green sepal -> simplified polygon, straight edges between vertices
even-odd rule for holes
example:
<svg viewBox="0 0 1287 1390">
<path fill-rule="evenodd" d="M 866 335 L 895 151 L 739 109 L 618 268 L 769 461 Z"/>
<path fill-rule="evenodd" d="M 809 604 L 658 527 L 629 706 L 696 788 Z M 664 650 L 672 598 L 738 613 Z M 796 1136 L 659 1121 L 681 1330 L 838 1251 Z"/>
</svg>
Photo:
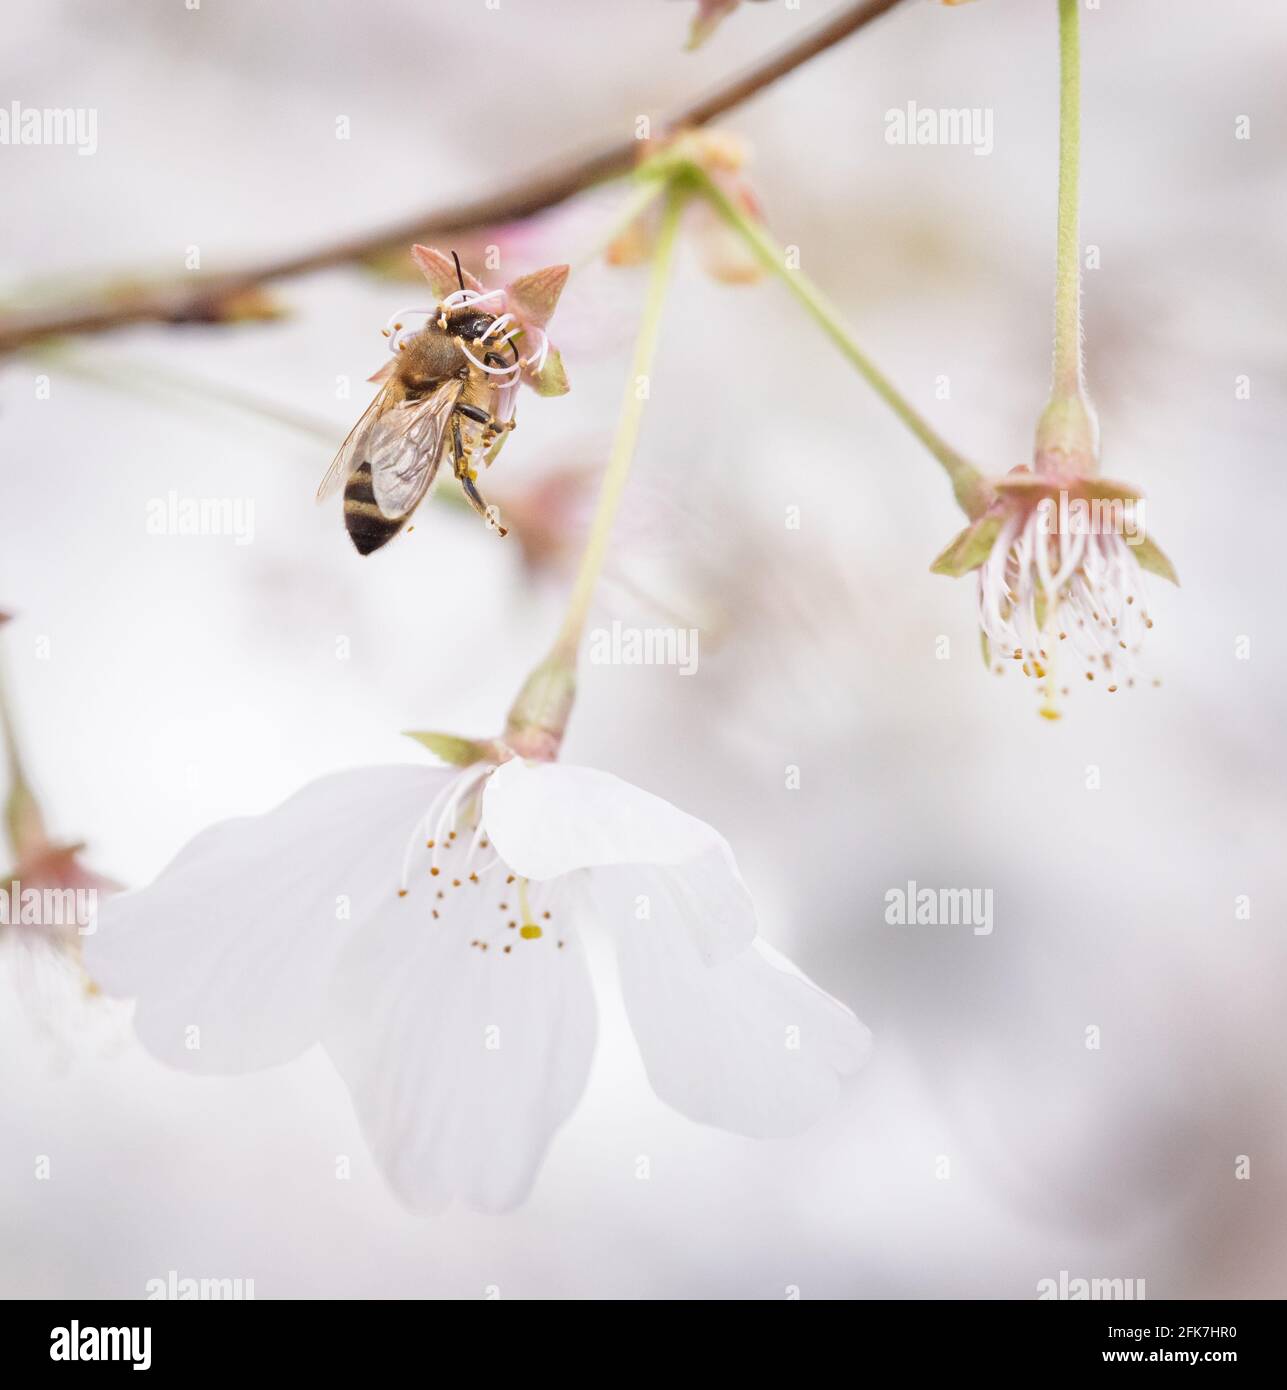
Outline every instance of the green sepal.
<svg viewBox="0 0 1287 1390">
<path fill-rule="evenodd" d="M 1170 560 L 1153 540 L 1146 538 L 1131 546 L 1137 561 L 1142 568 L 1167 580 L 1179 587 L 1178 576 Z"/>
<path fill-rule="evenodd" d="M 1016 470 L 995 481 L 993 485 L 998 493 L 1011 498 L 1032 502 L 1044 497 L 1056 497 L 1064 491 L 1071 497 L 1086 499 L 1123 500 L 1139 500 L 1143 495 L 1140 489 L 1131 484 L 1097 476 L 1063 479 Z"/>
<path fill-rule="evenodd" d="M 976 569 L 986 561 L 1000 532 L 1002 521 L 1000 514 L 985 514 L 962 530 L 939 555 L 930 566 L 931 572 L 959 578 Z"/>
<path fill-rule="evenodd" d="M 481 743 L 458 736 L 443 733 L 419 731 L 404 731 L 404 735 L 418 742 L 442 761 L 450 765 L 464 767 L 486 760 L 489 750 Z"/>
<path fill-rule="evenodd" d="M 484 456 L 484 467 L 490 467 L 500 452 L 512 432 L 509 430 L 504 430 L 499 436 L 496 441 Z"/>
<path fill-rule="evenodd" d="M 564 364 L 558 349 L 551 347 L 539 372 L 533 371 L 529 373 L 528 379 L 538 395 L 545 397 L 561 396 L 568 393 L 570 385 Z"/>
</svg>

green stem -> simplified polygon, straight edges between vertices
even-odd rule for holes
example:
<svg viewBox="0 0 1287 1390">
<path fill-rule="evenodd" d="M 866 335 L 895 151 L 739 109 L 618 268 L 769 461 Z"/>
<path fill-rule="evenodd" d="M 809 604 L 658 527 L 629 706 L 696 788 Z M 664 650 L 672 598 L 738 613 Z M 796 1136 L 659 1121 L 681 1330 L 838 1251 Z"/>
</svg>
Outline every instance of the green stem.
<svg viewBox="0 0 1287 1390">
<path fill-rule="evenodd" d="M 886 405 L 939 462 L 949 476 L 958 503 L 972 519 L 982 514 L 991 501 L 991 489 L 980 471 L 943 440 L 858 345 L 833 306 L 800 270 L 789 268 L 784 253 L 759 224 L 738 207 L 704 171 L 693 166 L 688 173 L 699 191 L 740 235 L 767 270 L 777 275 L 808 313 Z"/>
<path fill-rule="evenodd" d="M 1081 312 L 1081 279 L 1079 226 L 1080 84 L 1079 0 L 1058 0 L 1060 63 L 1060 118 L 1054 346 L 1051 397 L 1038 421 L 1034 453 L 1035 470 L 1046 477 L 1089 477 L 1097 472 L 1097 431 L 1093 411 L 1084 387 Z"/>
<path fill-rule="evenodd" d="M 617 428 L 592 521 L 561 627 L 549 655 L 531 672 L 515 700 L 508 717 L 505 741 L 519 755 L 549 760 L 557 756 L 574 700 L 578 648 L 631 467 L 646 400 L 682 209 L 690 192 L 683 180 L 669 182 L 660 230 L 653 257 L 649 287 Z"/>
<path fill-rule="evenodd" d="M 646 388 L 655 354 L 681 211 L 687 196 L 687 190 L 673 185 L 669 190 L 652 264 L 650 283 L 635 348 L 631 371 L 625 388 L 618 425 L 591 526 L 556 647 L 574 656 L 606 554 L 606 549 L 630 469 L 648 394 Z"/>
<path fill-rule="evenodd" d="M 1083 388 L 1079 222 L 1080 96 L 1079 0 L 1059 0 L 1060 80 L 1060 118 L 1057 253 L 1053 395 L 1071 396 L 1080 394 Z"/>
</svg>

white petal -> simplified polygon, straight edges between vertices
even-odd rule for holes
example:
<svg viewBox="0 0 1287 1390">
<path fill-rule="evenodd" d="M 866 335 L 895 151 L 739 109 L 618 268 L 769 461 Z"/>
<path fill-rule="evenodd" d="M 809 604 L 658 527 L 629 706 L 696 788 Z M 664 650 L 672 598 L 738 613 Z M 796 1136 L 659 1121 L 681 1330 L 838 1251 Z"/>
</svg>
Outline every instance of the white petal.
<svg viewBox="0 0 1287 1390">
<path fill-rule="evenodd" d="M 137 996 L 135 1029 L 146 1048 L 168 1064 L 203 1073 L 245 1071 L 289 1060 L 318 1039 L 333 962 L 351 933 L 382 904 L 396 901 L 403 852 L 413 830 L 452 771 L 410 765 L 358 769 L 319 779 L 265 815 L 222 822 L 196 837 L 150 887 L 104 901 L 93 934 L 84 938 L 85 962 L 91 978 L 109 995 Z"/>
<path fill-rule="evenodd" d="M 870 1033 L 847 1008 L 818 988 L 761 939 L 726 963 L 704 966 L 690 936 L 665 921 L 628 921 L 619 928 L 619 954 L 625 1003 L 652 1086 L 663 1101 L 694 1120 L 753 1137 L 779 1137 L 802 1132 L 822 1116 L 838 1099 L 841 1077 L 856 1071 L 870 1052 Z"/>
<path fill-rule="evenodd" d="M 335 973 L 324 1043 L 351 1092 L 367 1143 L 398 1196 L 414 1210 L 432 1210 L 455 1198 L 477 1210 L 501 1211 L 520 1203 L 529 1192 L 557 1127 L 571 1114 L 583 1092 L 593 1052 L 596 1025 L 592 990 L 581 949 L 563 904 L 530 889 L 532 912 L 544 925 L 540 939 L 527 940 L 506 922 L 520 920 L 502 867 L 456 887 L 429 879 L 353 938 Z M 554 910 L 547 921 L 537 904 Z M 429 917 L 436 903 L 441 918 Z"/>
<path fill-rule="evenodd" d="M 675 864 L 694 858 L 714 845 L 728 846 L 713 828 L 661 799 L 601 770 L 550 763 L 529 763 L 516 758 L 500 766 L 490 777 L 484 795 L 484 823 L 501 856 L 522 876 L 539 880 L 553 878 L 579 868 L 628 863 Z"/>
<path fill-rule="evenodd" d="M 633 924 L 645 918 L 655 931 L 680 931 L 688 937 L 704 964 L 710 966 L 725 961 L 747 949 L 757 935 L 755 908 L 726 844 L 720 842 L 689 862 L 677 866 L 627 865 L 595 869 L 592 875 L 593 906 L 597 918 L 607 924 Z"/>
</svg>

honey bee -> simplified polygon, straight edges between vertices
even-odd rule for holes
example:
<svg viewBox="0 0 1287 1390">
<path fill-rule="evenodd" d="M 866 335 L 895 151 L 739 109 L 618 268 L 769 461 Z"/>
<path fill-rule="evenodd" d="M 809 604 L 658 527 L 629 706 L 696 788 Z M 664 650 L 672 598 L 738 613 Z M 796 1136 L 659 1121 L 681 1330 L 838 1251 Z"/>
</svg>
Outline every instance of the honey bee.
<svg viewBox="0 0 1287 1390">
<path fill-rule="evenodd" d="M 399 532 L 428 493 L 444 456 L 450 453 L 454 474 L 470 504 L 502 536 L 507 534 L 477 488 L 478 463 L 489 467 L 514 425 L 514 410 L 522 366 L 509 314 L 490 314 L 485 305 L 501 292 L 485 293 L 466 288 L 458 256 L 453 255 L 461 289 L 430 310 L 408 310 L 393 316 L 385 330 L 394 356 L 380 390 L 341 446 L 319 488 L 319 502 L 343 486 L 345 527 L 357 551 L 364 556 L 382 547 Z M 413 313 L 431 315 L 420 330 L 404 329 L 402 318 Z"/>
</svg>

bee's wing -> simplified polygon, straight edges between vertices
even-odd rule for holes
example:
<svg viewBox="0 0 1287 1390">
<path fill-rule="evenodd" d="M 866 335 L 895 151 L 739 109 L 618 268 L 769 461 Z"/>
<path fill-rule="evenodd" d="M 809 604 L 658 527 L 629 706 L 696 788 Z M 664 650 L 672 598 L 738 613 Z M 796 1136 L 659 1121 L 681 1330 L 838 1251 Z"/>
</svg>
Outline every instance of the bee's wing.
<svg viewBox="0 0 1287 1390">
<path fill-rule="evenodd" d="M 422 500 L 434 478 L 442 456 L 451 417 L 465 383 L 460 378 L 448 378 L 422 400 L 401 403 L 382 414 L 372 428 L 363 459 L 371 465 L 373 495 L 382 514 L 393 521 L 406 517 Z"/>
<path fill-rule="evenodd" d="M 317 490 L 316 499 L 320 502 L 329 497 L 343 485 L 352 471 L 354 458 L 370 429 L 379 416 L 386 400 L 386 390 L 381 388 L 345 439 Z"/>
</svg>

